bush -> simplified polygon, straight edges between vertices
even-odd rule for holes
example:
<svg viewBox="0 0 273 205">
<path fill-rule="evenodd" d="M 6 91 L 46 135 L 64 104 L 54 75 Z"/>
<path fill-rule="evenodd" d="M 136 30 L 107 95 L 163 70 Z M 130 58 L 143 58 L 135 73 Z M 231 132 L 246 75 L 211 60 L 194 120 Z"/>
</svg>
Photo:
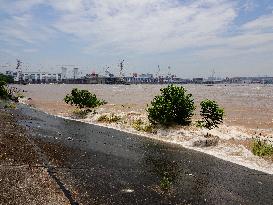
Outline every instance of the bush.
<svg viewBox="0 0 273 205">
<path fill-rule="evenodd" d="M 191 118 L 195 109 L 194 102 L 192 98 L 192 95 L 187 93 L 187 92 L 183 87 L 179 87 L 174 85 L 169 85 L 168 87 L 161 89 L 161 95 L 155 97 L 151 103 L 151 107 L 148 107 L 147 111 L 148 113 L 148 117 L 149 121 L 153 124 L 160 124 L 168 126 L 174 124 L 185 125 L 189 125 L 191 122 Z"/>
<path fill-rule="evenodd" d="M 136 119 L 138 120 L 134 120 L 132 123 L 132 126 L 135 130 L 140 131 L 148 132 L 149 133 L 153 133 L 154 131 L 154 126 L 150 124 L 148 124 L 144 122 L 140 119 Z"/>
<path fill-rule="evenodd" d="M 75 105 L 79 108 L 81 109 L 84 108 L 94 108 L 107 103 L 103 100 L 101 100 L 97 99 L 96 95 L 91 93 L 87 90 L 79 90 L 76 88 L 74 88 L 71 92 L 70 96 L 69 94 L 65 96 L 64 101 L 68 104 Z"/>
<path fill-rule="evenodd" d="M 212 128 L 216 127 L 223 122 L 224 110 L 224 109 L 219 107 L 219 106 L 215 101 L 209 100 L 205 100 L 200 103 L 201 107 L 200 116 L 201 114 L 202 120 L 203 121 L 199 121 L 197 125 L 205 127 L 209 129 L 214 129 Z"/>
<path fill-rule="evenodd" d="M 113 114 L 109 115 L 111 116 L 103 115 L 102 115 L 98 118 L 98 122 L 108 123 L 112 123 L 120 121 L 121 118 L 120 117 Z"/>
<path fill-rule="evenodd" d="M 0 81 L 0 98 L 4 99 L 8 99 L 9 97 L 9 96 L 6 86 L 6 82 L 4 81 Z"/>
<path fill-rule="evenodd" d="M 3 74 L 0 74 L 0 81 L 3 81 L 7 83 L 14 83 L 13 77 L 12 76 L 8 76 Z"/>
<path fill-rule="evenodd" d="M 13 87 L 9 87 L 7 86 L 7 82 L 3 80 L 0 80 L 0 98 L 7 100 L 7 99 L 11 100 L 15 102 L 19 102 L 19 98 L 18 93 L 21 91 L 18 89 Z"/>
<path fill-rule="evenodd" d="M 16 104 L 12 103 L 8 103 L 10 104 L 7 104 L 3 107 L 6 109 L 16 109 Z"/>
<path fill-rule="evenodd" d="M 164 191 L 166 191 L 170 189 L 172 184 L 171 180 L 167 177 L 164 176 L 160 181 L 160 188 Z"/>
<path fill-rule="evenodd" d="M 252 146 L 252 151 L 254 155 L 261 156 L 261 157 L 264 156 L 268 156 L 273 155 L 273 146 L 265 141 L 263 141 L 259 139 L 254 139 Z"/>
<path fill-rule="evenodd" d="M 86 118 L 90 110 L 82 110 L 78 108 L 77 107 L 74 111 L 73 109 L 73 115 L 77 118 L 83 119 Z"/>
</svg>

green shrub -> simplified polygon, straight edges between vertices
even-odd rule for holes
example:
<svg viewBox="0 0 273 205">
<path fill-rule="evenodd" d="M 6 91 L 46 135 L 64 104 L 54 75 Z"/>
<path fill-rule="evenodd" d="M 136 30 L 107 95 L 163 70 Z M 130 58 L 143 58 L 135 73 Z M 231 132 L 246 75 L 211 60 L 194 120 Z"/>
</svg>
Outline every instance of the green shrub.
<svg viewBox="0 0 273 205">
<path fill-rule="evenodd" d="M 140 119 L 136 119 L 138 120 L 134 120 L 132 123 L 132 126 L 135 130 L 140 131 L 142 131 L 152 133 L 154 130 L 154 126 L 152 124 L 148 124 L 144 122 Z"/>
<path fill-rule="evenodd" d="M 165 191 L 169 190 L 170 189 L 172 184 L 171 180 L 167 177 L 164 176 L 160 181 L 160 188 Z"/>
<path fill-rule="evenodd" d="M 6 82 L 4 81 L 0 81 L 0 98 L 4 99 L 8 99 L 9 97 L 8 91 L 6 86 Z"/>
<path fill-rule="evenodd" d="M 265 141 L 265 140 L 263 141 L 259 139 L 254 139 L 252 145 L 252 151 L 254 155 L 261 156 L 261 157 L 264 156 L 268 156 L 273 155 L 273 146 Z"/>
<path fill-rule="evenodd" d="M 107 103 L 103 100 L 101 100 L 97 99 L 96 95 L 91 93 L 87 90 L 79 90 L 76 88 L 74 88 L 71 92 L 70 96 L 69 94 L 65 96 L 64 101 L 68 104 L 75 105 L 79 108 L 81 109 L 84 108 L 94 108 Z"/>
<path fill-rule="evenodd" d="M 24 98 L 25 96 L 20 92 L 19 91 L 16 95 L 16 97 L 20 98 Z"/>
<path fill-rule="evenodd" d="M 13 83 L 14 81 L 12 76 L 8 76 L 3 74 L 0 74 L 0 81 L 3 81 L 7 83 Z"/>
<path fill-rule="evenodd" d="M 16 109 L 16 104 L 12 103 L 8 103 L 10 104 L 7 104 L 3 107 L 6 109 Z"/>
<path fill-rule="evenodd" d="M 168 126 L 174 124 L 185 125 L 189 125 L 191 122 L 191 118 L 195 109 L 194 102 L 191 94 L 188 94 L 186 90 L 182 87 L 177 86 L 173 85 L 169 85 L 168 87 L 161 89 L 161 95 L 155 97 L 151 103 L 151 106 L 147 109 L 149 121 L 153 124 L 160 124 Z"/>
<path fill-rule="evenodd" d="M 201 114 L 202 120 L 203 121 L 198 121 L 198 126 L 202 126 L 208 128 L 208 129 L 212 129 L 215 127 L 216 127 L 223 122 L 224 110 L 224 109 L 219 107 L 219 106 L 215 101 L 209 100 L 205 100 L 200 103 L 201 107 L 200 116 Z"/>
<path fill-rule="evenodd" d="M 121 117 L 117 116 L 113 114 L 109 115 L 111 116 L 103 115 L 102 115 L 98 118 L 98 122 L 108 123 L 112 123 L 120 121 Z"/>
<path fill-rule="evenodd" d="M 76 108 L 77 109 L 73 110 L 73 114 L 75 117 L 83 119 L 87 117 L 87 116 L 90 111 L 91 110 L 86 109 L 88 110 L 83 110 Z"/>
</svg>

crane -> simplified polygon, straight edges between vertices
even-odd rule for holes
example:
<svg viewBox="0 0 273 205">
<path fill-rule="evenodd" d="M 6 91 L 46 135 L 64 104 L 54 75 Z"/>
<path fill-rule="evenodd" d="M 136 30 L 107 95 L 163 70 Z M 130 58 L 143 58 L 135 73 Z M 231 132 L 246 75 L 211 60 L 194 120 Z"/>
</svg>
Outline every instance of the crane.
<svg viewBox="0 0 273 205">
<path fill-rule="evenodd" d="M 119 64 L 120 69 L 120 73 L 118 74 L 120 74 L 120 78 L 124 78 L 124 61 L 126 60 L 121 60 L 121 62 Z"/>
<path fill-rule="evenodd" d="M 113 77 L 115 76 L 109 71 L 110 66 L 106 66 L 106 68 L 104 68 L 104 72 L 106 76 Z"/>
</svg>

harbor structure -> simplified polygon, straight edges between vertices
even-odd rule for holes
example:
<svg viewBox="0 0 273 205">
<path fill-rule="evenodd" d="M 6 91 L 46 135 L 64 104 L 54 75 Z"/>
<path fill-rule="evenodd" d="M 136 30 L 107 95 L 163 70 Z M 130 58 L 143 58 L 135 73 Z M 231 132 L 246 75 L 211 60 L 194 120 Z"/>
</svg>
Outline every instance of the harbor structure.
<svg viewBox="0 0 273 205">
<path fill-rule="evenodd" d="M 57 83 L 62 81 L 62 74 L 60 73 L 39 72 L 22 72 L 16 71 L 6 71 L 6 75 L 12 76 L 14 80 L 15 83 L 19 83 L 21 81 L 24 83 L 31 83 L 35 84 L 44 83 Z"/>
<path fill-rule="evenodd" d="M 170 73 L 170 66 L 168 67 L 169 71 L 167 75 L 159 75 L 160 69 L 158 67 L 158 71 L 155 75 L 151 73 L 133 73 L 129 75 L 125 75 L 124 71 L 123 62 L 125 61 L 121 61 L 120 66 L 120 70 L 116 77 L 112 72 L 109 71 L 110 67 L 105 68 L 103 74 L 99 74 L 92 72 L 91 74 L 81 75 L 80 69 L 74 65 L 68 65 L 73 66 L 69 76 L 67 66 L 62 65 L 61 72 L 52 72 L 30 71 L 23 71 L 20 60 L 17 60 L 17 64 L 16 69 L 6 71 L 6 75 L 13 77 L 15 83 L 21 84 L 25 84 L 29 83 L 33 84 L 46 83 L 55 83 L 78 84 L 190 84 L 188 83 L 197 84 L 206 84 L 210 85 L 215 84 L 273 84 L 273 77 L 242 77 L 218 78 L 214 76 L 214 74 L 206 79 L 201 77 L 190 79 L 186 79 L 178 77 Z"/>
</svg>

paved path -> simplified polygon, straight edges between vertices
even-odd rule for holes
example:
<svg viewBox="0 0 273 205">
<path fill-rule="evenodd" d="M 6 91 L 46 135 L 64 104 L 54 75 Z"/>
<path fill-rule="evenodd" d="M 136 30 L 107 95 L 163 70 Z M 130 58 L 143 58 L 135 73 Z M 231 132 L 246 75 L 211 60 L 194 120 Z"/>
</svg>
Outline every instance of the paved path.
<svg viewBox="0 0 273 205">
<path fill-rule="evenodd" d="M 31 140 L 36 146 L 41 158 L 72 204 L 141 204 L 240 204 L 263 204 L 268 205 L 273 203 L 273 176 L 253 170 L 228 162 L 221 160 L 209 155 L 190 150 L 174 145 L 163 143 L 131 134 L 74 121 L 57 118 L 29 108 L 22 105 L 21 112 L 30 118 L 19 122 L 29 128 L 32 134 Z"/>
</svg>

